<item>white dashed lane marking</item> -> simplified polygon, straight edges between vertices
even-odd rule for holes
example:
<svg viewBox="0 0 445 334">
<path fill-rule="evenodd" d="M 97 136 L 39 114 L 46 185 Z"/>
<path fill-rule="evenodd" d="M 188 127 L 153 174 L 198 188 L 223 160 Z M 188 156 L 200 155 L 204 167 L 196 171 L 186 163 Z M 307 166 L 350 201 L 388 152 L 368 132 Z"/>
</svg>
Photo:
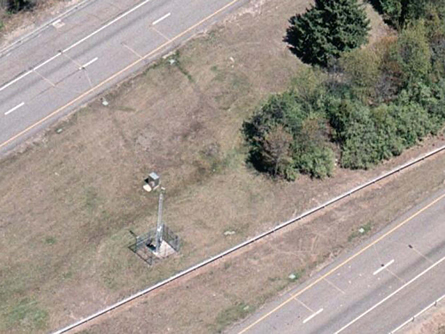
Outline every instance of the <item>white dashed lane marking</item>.
<svg viewBox="0 0 445 334">
<path fill-rule="evenodd" d="M 314 318 L 314 317 L 318 315 L 322 312 L 323 312 L 323 308 L 319 310 L 304 320 L 303 319 L 303 324 L 307 323 L 309 321 Z"/>
<path fill-rule="evenodd" d="M 377 270 L 373 273 L 374 276 L 378 274 L 382 271 L 388 267 L 392 264 L 394 263 L 394 259 L 393 259 L 386 264 L 382 266 Z"/>
<path fill-rule="evenodd" d="M 98 57 L 96 57 L 80 67 L 79 66 L 79 70 L 85 69 L 88 66 L 92 64 L 98 60 Z"/>
<path fill-rule="evenodd" d="M 172 14 L 170 12 L 166 14 L 152 23 L 153 26 L 159 23 L 167 18 Z"/>
<path fill-rule="evenodd" d="M 25 103 L 23 102 L 18 105 L 12 108 L 3 114 L 5 115 L 5 116 L 11 113 L 25 105 Z"/>
</svg>

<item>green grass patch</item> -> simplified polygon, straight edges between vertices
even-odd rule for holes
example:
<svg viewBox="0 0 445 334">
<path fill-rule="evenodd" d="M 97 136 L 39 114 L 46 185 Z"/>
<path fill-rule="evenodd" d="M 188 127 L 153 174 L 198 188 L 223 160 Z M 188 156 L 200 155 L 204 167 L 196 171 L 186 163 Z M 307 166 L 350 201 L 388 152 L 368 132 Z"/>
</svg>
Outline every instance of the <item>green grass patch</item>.
<svg viewBox="0 0 445 334">
<path fill-rule="evenodd" d="M 233 305 L 220 312 L 217 316 L 216 321 L 216 333 L 220 333 L 228 326 L 241 319 L 245 317 L 250 313 L 254 311 L 254 307 L 243 302 L 238 302 Z"/>
<path fill-rule="evenodd" d="M 298 269 L 298 270 L 292 273 L 288 276 L 288 279 L 292 282 L 296 282 L 304 275 L 305 271 L 304 269 Z"/>
<path fill-rule="evenodd" d="M 99 196 L 97 190 L 93 187 L 88 187 L 85 191 L 85 202 L 84 204 L 88 211 L 90 212 L 94 212 L 97 208 L 99 204 Z"/>
<path fill-rule="evenodd" d="M 355 231 L 354 231 L 350 234 L 348 238 L 348 242 L 350 242 L 357 238 L 358 237 L 368 234 L 371 230 L 372 229 L 372 225 L 371 222 L 368 222 Z"/>
<path fill-rule="evenodd" d="M 22 299 L 19 303 L 12 307 L 12 308 L 6 316 L 6 329 L 11 329 L 19 327 L 23 329 L 27 332 L 32 332 L 36 330 L 42 330 L 46 328 L 48 324 L 49 316 L 47 311 L 39 307 L 37 301 L 32 300 L 28 299 Z"/>
<path fill-rule="evenodd" d="M 188 71 L 185 67 L 181 60 L 181 55 L 179 51 L 176 51 L 174 54 L 166 59 L 171 65 L 176 67 L 191 83 L 194 83 L 195 81 L 191 74 Z"/>
<path fill-rule="evenodd" d="M 53 245 L 57 243 L 57 239 L 55 237 L 49 236 L 45 238 L 45 243 L 49 245 Z"/>
</svg>

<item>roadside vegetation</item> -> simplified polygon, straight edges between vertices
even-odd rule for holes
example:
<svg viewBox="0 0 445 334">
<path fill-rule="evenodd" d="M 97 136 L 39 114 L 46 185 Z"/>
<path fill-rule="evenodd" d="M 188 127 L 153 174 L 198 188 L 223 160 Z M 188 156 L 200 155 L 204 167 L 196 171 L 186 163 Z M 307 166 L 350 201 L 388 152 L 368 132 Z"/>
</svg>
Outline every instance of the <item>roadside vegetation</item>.
<svg viewBox="0 0 445 334">
<path fill-rule="evenodd" d="M 6 27 L 8 27 L 8 24 L 15 15 L 22 12 L 31 11 L 35 8 L 36 5 L 49 1 L 47 0 L 5 0 L 7 1 L 0 1 L 0 33 Z"/>
<path fill-rule="evenodd" d="M 355 0 L 332 0 L 328 1 L 316 1 L 314 6 L 304 14 L 292 16 L 285 40 L 294 54 L 313 66 L 297 78 L 286 92 L 272 96 L 243 124 L 243 132 L 250 151 L 249 160 L 256 169 L 292 181 L 301 173 L 318 178 L 332 176 L 336 158 L 341 167 L 353 169 L 367 169 L 383 160 L 399 155 L 407 148 L 411 147 L 430 134 L 436 134 L 442 129 L 445 119 L 445 9 L 444 0 L 418 1 L 380 1 L 374 4 L 397 30 L 393 36 L 386 36 L 371 45 L 359 48 L 366 40 L 368 25 L 364 10 Z"/>
<path fill-rule="evenodd" d="M 77 112 L 56 124 L 22 150 L 0 160 L 0 233 L 0 333 L 43 333 L 58 329 L 241 242 L 347 190 L 443 143 L 440 138 L 433 138 L 405 154 L 371 170 L 357 172 L 344 169 L 334 174 L 335 159 L 341 159 L 340 147 L 334 139 L 336 135 L 324 109 L 319 106 L 331 93 L 355 80 L 368 88 L 376 68 L 364 66 L 371 75 L 351 76 L 364 64 L 356 58 L 350 77 L 340 64 L 345 54 L 326 67 L 301 65 L 282 41 L 290 8 L 303 12 L 309 1 L 269 0 L 260 5 L 254 0 L 202 37 L 192 40 L 175 53 L 99 97 Z M 164 290 L 127 312 L 120 312 L 90 330 L 95 333 L 125 333 L 137 328 L 150 328 L 154 332 L 165 332 L 165 318 L 174 333 L 214 333 L 236 320 L 247 315 L 295 281 L 301 282 L 323 263 L 351 245 L 355 245 L 366 234 L 378 231 L 401 212 L 443 184 L 443 157 L 438 157 L 380 189 L 335 212 L 329 211 L 315 220 L 296 226 L 294 231 L 271 243 L 261 243 L 228 264 L 219 265 L 191 278 L 188 283 Z M 327 176 L 323 181 L 302 177 L 295 183 L 273 181 L 245 166 L 246 153 L 241 128 L 244 120 L 251 116 L 258 101 L 263 101 L 269 113 L 259 118 L 274 126 L 277 133 L 268 136 L 270 152 L 284 152 L 278 164 L 267 171 L 278 175 L 287 155 L 293 155 L 287 171 L 296 177 L 301 173 Z M 156 225 L 157 197 L 142 190 L 143 179 L 152 171 L 158 171 L 167 190 L 164 220 L 181 238 L 182 246 L 179 253 L 149 267 L 127 248 L 134 240 L 128 230 L 141 234 Z M 366 10 L 373 21 L 369 39 L 374 40 L 387 27 L 369 5 Z M 290 145 L 274 146 L 273 136 Z M 289 131 L 288 121 L 303 132 Z M 297 112 L 277 117 L 282 110 Z M 159 314 L 146 305 L 158 305 Z M 269 134 L 266 125 L 260 133 Z M 365 54 L 373 60 L 374 52 Z M 270 97 L 270 92 L 282 92 Z"/>
</svg>

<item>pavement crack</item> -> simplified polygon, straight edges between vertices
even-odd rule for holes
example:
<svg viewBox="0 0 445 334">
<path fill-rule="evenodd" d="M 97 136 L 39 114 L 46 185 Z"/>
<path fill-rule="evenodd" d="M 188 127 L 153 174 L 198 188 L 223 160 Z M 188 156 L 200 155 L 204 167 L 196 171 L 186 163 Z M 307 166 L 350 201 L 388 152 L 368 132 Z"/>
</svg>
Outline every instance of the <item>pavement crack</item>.
<svg viewBox="0 0 445 334">
<path fill-rule="evenodd" d="M 392 275 L 396 278 L 402 283 L 406 283 L 406 281 L 405 280 L 401 278 L 392 271 L 390 269 L 386 268 L 385 270 L 386 270 Z"/>
<path fill-rule="evenodd" d="M 167 41 L 171 42 L 172 40 L 164 34 L 154 27 L 151 27 L 151 29 L 155 31 L 157 33 L 162 37 L 166 39 Z"/>
<path fill-rule="evenodd" d="M 144 58 L 141 56 L 143 55 L 141 55 L 132 48 L 125 43 L 123 42 L 121 42 L 121 45 L 127 49 L 132 53 L 138 57 L 140 59 Z"/>
<path fill-rule="evenodd" d="M 45 81 L 49 84 L 54 87 L 57 85 L 55 84 L 51 81 L 36 70 L 34 69 L 32 69 L 33 72 L 39 76 Z"/>
</svg>

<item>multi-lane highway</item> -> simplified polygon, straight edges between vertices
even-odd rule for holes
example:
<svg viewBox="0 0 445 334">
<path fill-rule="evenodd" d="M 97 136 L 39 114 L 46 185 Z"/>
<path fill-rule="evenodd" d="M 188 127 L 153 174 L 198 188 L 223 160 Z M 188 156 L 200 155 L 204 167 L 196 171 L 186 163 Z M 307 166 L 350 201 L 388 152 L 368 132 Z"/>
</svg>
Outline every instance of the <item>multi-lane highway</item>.
<svg viewBox="0 0 445 334">
<path fill-rule="evenodd" d="M 59 117 L 67 113 L 124 78 L 204 29 L 246 1 L 243 0 L 195 0 L 191 1 L 171 0 L 91 0 L 86 6 L 55 22 L 25 42 L 0 54 L 0 153 L 12 148 Z"/>
<path fill-rule="evenodd" d="M 327 334 L 352 333 L 368 334 L 402 332 L 400 325 L 427 306 L 445 295 L 445 190 L 412 210 L 398 221 L 353 252 L 344 256 L 301 286 L 288 293 L 242 323 L 232 329 L 231 333 L 269 333 Z"/>
</svg>

